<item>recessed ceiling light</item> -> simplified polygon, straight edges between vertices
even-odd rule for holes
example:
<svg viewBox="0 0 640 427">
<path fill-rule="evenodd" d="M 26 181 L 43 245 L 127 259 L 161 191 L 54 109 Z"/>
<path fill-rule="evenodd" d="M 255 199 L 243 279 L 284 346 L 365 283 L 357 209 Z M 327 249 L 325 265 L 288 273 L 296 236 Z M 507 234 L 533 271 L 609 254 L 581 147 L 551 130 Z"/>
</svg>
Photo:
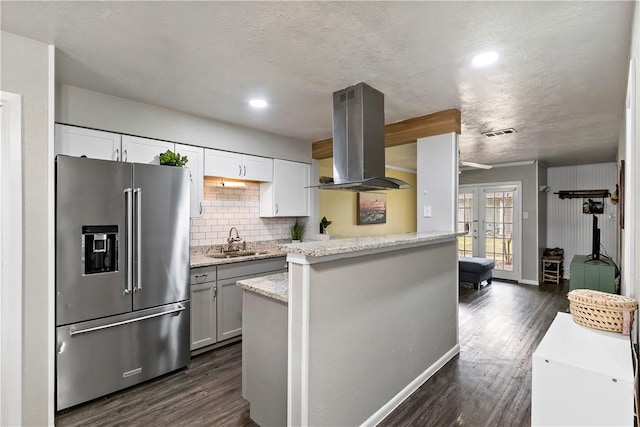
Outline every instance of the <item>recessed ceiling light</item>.
<svg viewBox="0 0 640 427">
<path fill-rule="evenodd" d="M 264 108 L 268 105 L 267 101 L 266 101 L 262 99 L 253 99 L 249 101 L 249 103 L 250 105 L 255 108 Z"/>
<path fill-rule="evenodd" d="M 476 67 L 483 67 L 487 66 L 496 62 L 499 57 L 498 53 L 493 51 L 489 52 L 485 52 L 477 55 L 473 57 L 472 61 L 472 65 Z"/>
</svg>

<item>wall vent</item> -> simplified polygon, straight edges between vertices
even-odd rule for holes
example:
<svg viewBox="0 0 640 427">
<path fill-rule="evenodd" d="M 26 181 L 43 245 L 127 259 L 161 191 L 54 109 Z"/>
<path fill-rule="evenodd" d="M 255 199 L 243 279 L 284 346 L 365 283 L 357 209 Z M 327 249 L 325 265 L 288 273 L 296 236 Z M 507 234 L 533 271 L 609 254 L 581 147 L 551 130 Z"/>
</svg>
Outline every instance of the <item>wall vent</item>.
<svg viewBox="0 0 640 427">
<path fill-rule="evenodd" d="M 489 138 L 499 136 L 513 134 L 517 132 L 514 128 L 509 128 L 505 129 L 492 131 L 484 132 L 481 134 Z"/>
</svg>

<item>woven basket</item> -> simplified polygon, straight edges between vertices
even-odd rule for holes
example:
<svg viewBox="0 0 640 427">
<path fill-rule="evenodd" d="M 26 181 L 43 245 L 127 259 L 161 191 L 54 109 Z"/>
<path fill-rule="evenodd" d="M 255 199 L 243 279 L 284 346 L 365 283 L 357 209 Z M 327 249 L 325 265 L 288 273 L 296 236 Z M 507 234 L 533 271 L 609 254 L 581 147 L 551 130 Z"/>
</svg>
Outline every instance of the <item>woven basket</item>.
<svg viewBox="0 0 640 427">
<path fill-rule="evenodd" d="M 575 322 L 584 326 L 605 331 L 618 332 L 628 335 L 633 321 L 634 312 L 638 307 L 637 303 L 634 299 L 618 295 L 586 289 L 577 289 L 569 292 L 567 296 L 570 302 L 569 308 Z"/>
</svg>

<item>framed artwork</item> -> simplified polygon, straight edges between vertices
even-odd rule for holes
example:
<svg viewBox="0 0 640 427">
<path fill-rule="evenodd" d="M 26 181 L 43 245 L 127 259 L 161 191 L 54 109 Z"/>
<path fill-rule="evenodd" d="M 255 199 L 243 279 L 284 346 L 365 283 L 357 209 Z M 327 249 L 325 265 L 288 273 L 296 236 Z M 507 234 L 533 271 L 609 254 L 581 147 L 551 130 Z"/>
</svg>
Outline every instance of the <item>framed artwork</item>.
<svg viewBox="0 0 640 427">
<path fill-rule="evenodd" d="M 357 225 L 382 224 L 386 223 L 386 194 L 380 193 L 371 193 L 367 192 L 365 193 L 358 193 L 357 202 Z"/>
</svg>

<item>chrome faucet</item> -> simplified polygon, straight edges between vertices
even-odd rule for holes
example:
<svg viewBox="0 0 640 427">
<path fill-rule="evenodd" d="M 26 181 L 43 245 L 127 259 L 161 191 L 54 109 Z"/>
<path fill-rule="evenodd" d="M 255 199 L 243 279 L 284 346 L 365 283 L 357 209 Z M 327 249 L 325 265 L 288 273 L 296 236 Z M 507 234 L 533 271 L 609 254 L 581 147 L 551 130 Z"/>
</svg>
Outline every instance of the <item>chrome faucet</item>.
<svg viewBox="0 0 640 427">
<path fill-rule="evenodd" d="M 243 240 L 239 235 L 238 231 L 235 227 L 231 227 L 227 241 L 229 245 L 233 244 L 234 242 L 238 242 Z M 232 233 L 235 229 L 235 237 L 232 237 Z"/>
</svg>

